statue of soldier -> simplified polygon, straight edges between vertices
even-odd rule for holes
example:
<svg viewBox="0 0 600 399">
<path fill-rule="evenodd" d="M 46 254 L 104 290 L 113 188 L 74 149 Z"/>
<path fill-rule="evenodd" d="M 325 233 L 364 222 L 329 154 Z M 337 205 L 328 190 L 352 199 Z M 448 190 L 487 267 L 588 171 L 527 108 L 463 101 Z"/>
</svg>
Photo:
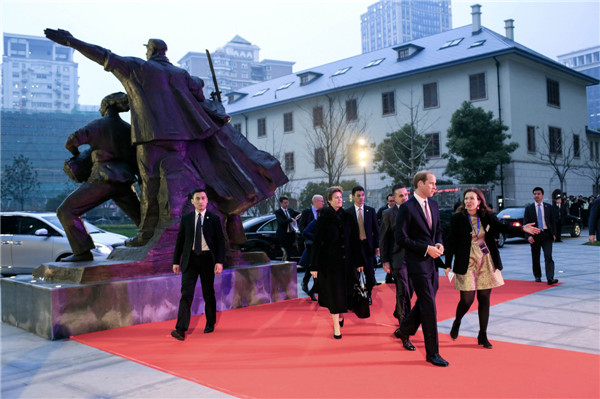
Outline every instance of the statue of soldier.
<svg viewBox="0 0 600 399">
<path fill-rule="evenodd" d="M 73 262 L 93 260 L 92 250 L 95 246 L 83 223 L 81 216 L 88 211 L 111 199 L 139 226 L 140 220 L 140 202 L 133 186 L 137 173 L 135 150 L 131 143 L 131 126 L 120 118 L 119 113 L 129 111 L 128 97 L 125 93 L 120 92 L 107 95 L 102 101 L 100 111 L 102 118 L 93 121 L 70 135 L 64 146 L 76 157 L 80 155 L 79 146 L 89 144 L 91 152 L 91 171 L 85 182 L 68 196 L 57 209 L 57 215 L 65 231 L 74 255 L 61 259 L 65 262 Z"/>
</svg>

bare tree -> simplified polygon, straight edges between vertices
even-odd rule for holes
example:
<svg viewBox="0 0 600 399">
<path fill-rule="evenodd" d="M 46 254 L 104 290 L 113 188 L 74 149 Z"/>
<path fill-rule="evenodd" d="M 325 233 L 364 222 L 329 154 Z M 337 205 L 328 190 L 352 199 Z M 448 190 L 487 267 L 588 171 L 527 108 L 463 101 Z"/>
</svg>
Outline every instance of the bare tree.
<svg viewBox="0 0 600 399">
<path fill-rule="evenodd" d="M 597 147 L 594 149 L 594 142 L 588 139 L 584 145 L 584 149 L 588 156 L 583 156 L 584 161 L 583 165 L 574 169 L 574 173 L 590 179 L 593 183 L 593 194 L 596 196 L 600 194 L 600 155 L 598 152 Z"/>
<path fill-rule="evenodd" d="M 357 140 L 361 136 L 365 135 L 368 117 L 364 116 L 359 117 L 358 111 L 361 98 L 350 95 L 344 97 L 333 94 L 324 95 L 325 103 L 320 103 L 310 110 L 303 109 L 308 114 L 311 125 L 305 127 L 307 134 L 306 148 L 310 158 L 314 157 L 315 167 L 326 174 L 328 186 L 338 185 L 343 174 L 349 165 L 351 158 L 347 151 Z"/>
<path fill-rule="evenodd" d="M 19 203 L 20 210 L 24 210 L 25 200 L 31 197 L 33 192 L 39 188 L 38 173 L 34 169 L 30 159 L 21 154 L 14 158 L 12 164 L 6 166 L 2 174 L 2 195 L 3 199 L 12 199 Z"/>
<path fill-rule="evenodd" d="M 563 140 L 562 130 L 555 128 L 551 128 L 546 132 L 542 132 L 541 137 L 542 145 L 540 149 L 536 151 L 537 157 L 543 161 L 547 162 L 553 170 L 560 183 L 560 189 L 564 192 L 564 184 L 568 171 L 575 167 L 574 160 L 576 155 L 573 146 L 573 131 L 569 140 Z"/>
</svg>

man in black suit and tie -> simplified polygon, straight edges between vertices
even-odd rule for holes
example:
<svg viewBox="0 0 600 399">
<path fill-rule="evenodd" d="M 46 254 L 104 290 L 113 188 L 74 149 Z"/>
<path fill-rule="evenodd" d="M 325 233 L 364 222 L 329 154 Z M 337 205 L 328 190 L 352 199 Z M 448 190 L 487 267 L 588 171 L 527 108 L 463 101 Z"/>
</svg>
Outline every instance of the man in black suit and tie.
<svg viewBox="0 0 600 399">
<path fill-rule="evenodd" d="M 556 227 L 551 204 L 543 203 L 544 191 L 542 187 L 535 187 L 533 190 L 534 203 L 529 205 L 525 208 L 524 219 L 524 224 L 535 223 L 534 226 L 542 231 L 534 236 L 527 234 L 526 237 L 531 246 L 532 262 L 532 266 L 533 272 L 536 282 L 541 282 L 541 268 L 540 259 L 541 249 L 544 252 L 546 277 L 549 285 L 557 284 L 558 280 L 554 278 L 554 262 L 552 256 L 552 245 L 556 238 Z"/>
<path fill-rule="evenodd" d="M 391 208 L 396 204 L 394 198 L 394 194 L 392 193 L 393 194 L 388 194 L 386 197 L 386 204 L 377 210 L 377 222 L 381 227 L 383 212 L 386 210 Z"/>
<path fill-rule="evenodd" d="M 352 194 L 354 205 L 347 208 L 345 212 L 349 212 L 353 217 L 352 219 L 359 234 L 361 243 L 360 250 L 364 260 L 364 270 L 370 305 L 372 303 L 371 296 L 372 288 L 376 285 L 375 274 L 375 256 L 379 256 L 379 231 L 375 209 L 364 204 L 365 200 L 365 189 L 361 186 L 357 186 L 352 189 Z"/>
<path fill-rule="evenodd" d="M 276 238 L 280 245 L 284 248 L 287 253 L 288 260 L 296 251 L 296 238 L 297 220 L 300 215 L 301 214 L 292 208 L 288 208 L 289 204 L 289 198 L 285 196 L 279 197 L 280 208 L 274 212 L 278 224 L 276 232 Z"/>
<path fill-rule="evenodd" d="M 200 276 L 202 290 L 205 303 L 206 326 L 203 333 L 213 333 L 216 320 L 216 301 L 214 287 L 214 275 L 222 272 L 225 255 L 225 245 L 224 236 L 219 216 L 207 210 L 208 199 L 205 189 L 198 189 L 193 192 L 191 201 L 195 208 L 194 212 L 184 215 L 181 220 L 174 251 L 173 262 L 173 271 L 177 274 L 182 273 L 182 287 L 176 329 L 171 332 L 172 337 L 183 341 L 189 326 L 191 315 L 191 307 L 198 276 Z"/>
<path fill-rule="evenodd" d="M 394 202 L 394 206 L 384 211 L 382 217 L 382 221 L 379 234 L 380 238 L 380 250 L 382 266 L 386 273 L 391 273 L 394 277 L 396 288 L 396 304 L 393 314 L 398 320 L 400 326 L 403 319 L 411 309 L 411 300 L 413 292 L 412 286 L 409 282 L 408 274 L 406 264 L 404 260 L 405 253 L 405 249 L 398 245 L 395 240 L 394 233 L 397 215 L 399 208 L 408 198 L 408 193 L 406 187 L 401 184 L 397 184 L 392 187 Z"/>
<path fill-rule="evenodd" d="M 322 195 L 317 194 L 312 197 L 312 206 L 302 211 L 300 218 L 298 222 L 298 226 L 301 233 L 304 233 L 305 228 L 314 220 L 316 220 L 320 212 L 324 205 L 324 199 Z M 306 268 L 305 273 L 301 286 L 302 290 L 308 295 L 310 295 L 308 288 L 308 283 L 310 279 L 311 275 L 309 268 Z M 305 242 L 305 246 L 312 245 Z M 315 290 L 314 284 L 312 292 Z"/>
<path fill-rule="evenodd" d="M 408 274 L 417 297 L 416 304 L 404 318 L 399 328 L 394 334 L 402 340 L 404 348 L 414 352 L 415 348 L 409 340 L 410 336 L 416 333 L 420 325 L 422 325 L 426 351 L 426 360 L 437 366 L 446 366 L 450 364 L 440 356 L 437 326 L 437 315 L 435 299 L 439 282 L 438 267 L 445 267 L 439 258 L 445 252 L 442 243 L 442 232 L 438 207 L 437 203 L 431 199 L 436 190 L 436 177 L 431 171 L 420 171 L 413 178 L 414 195 L 399 208 L 395 229 L 395 236 L 397 244 L 405 249 L 405 261 L 407 266 Z"/>
</svg>

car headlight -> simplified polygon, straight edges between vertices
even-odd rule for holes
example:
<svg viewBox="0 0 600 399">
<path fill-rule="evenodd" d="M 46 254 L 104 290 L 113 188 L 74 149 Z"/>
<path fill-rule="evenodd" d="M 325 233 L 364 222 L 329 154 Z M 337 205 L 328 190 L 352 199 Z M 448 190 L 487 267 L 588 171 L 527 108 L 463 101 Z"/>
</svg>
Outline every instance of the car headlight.
<svg viewBox="0 0 600 399">
<path fill-rule="evenodd" d="M 111 246 L 96 242 L 95 245 L 97 246 L 91 251 L 96 253 L 98 254 L 108 256 L 112 251 L 113 250 L 112 246 Z"/>
</svg>

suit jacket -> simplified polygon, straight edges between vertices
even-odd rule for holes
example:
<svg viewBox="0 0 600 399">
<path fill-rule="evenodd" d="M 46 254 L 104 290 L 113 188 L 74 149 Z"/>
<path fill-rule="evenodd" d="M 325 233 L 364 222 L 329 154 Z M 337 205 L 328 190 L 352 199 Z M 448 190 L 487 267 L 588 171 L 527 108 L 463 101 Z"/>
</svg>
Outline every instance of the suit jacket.
<svg viewBox="0 0 600 399">
<path fill-rule="evenodd" d="M 454 266 L 453 271 L 457 274 L 464 275 L 467 271 L 469 264 L 472 239 L 472 227 L 466 212 L 454 213 L 451 219 L 450 232 L 445 247 L 445 264 L 447 268 L 452 267 L 452 262 L 454 258 Z M 522 230 L 522 228 L 500 223 L 494 214 L 489 213 L 480 218 L 480 228 L 485 231 L 485 242 L 490 252 L 494 266 L 499 270 L 503 269 L 497 244 L 496 237 L 499 232 L 506 233 L 519 234 Z"/>
<path fill-rule="evenodd" d="M 175 245 L 173 260 L 173 264 L 180 264 L 182 273 L 187 268 L 194 241 L 195 219 L 195 211 L 187 214 L 182 217 Z M 204 219 L 202 227 L 204 238 L 210 250 L 214 263 L 224 263 L 225 255 L 225 240 L 219 216 L 207 210 Z"/>
<path fill-rule="evenodd" d="M 285 239 L 285 235 L 288 231 L 288 226 L 292 223 L 294 218 L 300 213 L 295 210 L 289 207 L 287 210 L 290 217 L 288 218 L 285 214 L 281 208 L 279 208 L 274 212 L 278 225 L 276 233 L 276 238 L 282 243 Z"/>
<path fill-rule="evenodd" d="M 305 209 L 301 212 L 301 216 L 299 220 L 298 221 L 298 225 L 299 231 L 303 233 L 305 229 L 309 224 L 311 222 L 316 219 L 315 218 L 312 210 L 312 206 L 309 208 Z"/>
<path fill-rule="evenodd" d="M 382 221 L 383 213 L 385 210 L 390 209 L 387 204 L 377 210 L 377 214 L 376 212 L 378 224 L 381 225 Z"/>
<path fill-rule="evenodd" d="M 395 239 L 399 246 L 404 247 L 406 251 L 405 256 L 408 271 L 411 273 L 428 273 L 437 266 L 443 269 L 444 265 L 439 258 L 433 259 L 427 253 L 428 246 L 435 246 L 436 243 L 442 243 L 442 230 L 441 226 L 438 206 L 436 201 L 428 199 L 432 220 L 432 228 L 429 229 L 425 215 L 420 205 L 413 195 L 409 200 L 402 204 L 397 215 L 395 230 Z"/>
<path fill-rule="evenodd" d="M 379 247 L 379 230 L 378 223 L 376 217 L 376 213 L 375 209 L 367 205 L 363 205 L 363 213 L 365 233 L 369 251 L 370 251 L 370 255 L 375 255 L 375 249 Z M 354 205 L 353 205 L 345 209 L 352 217 L 352 221 L 357 232 L 359 231 L 358 224 L 356 209 Z"/>
<path fill-rule="evenodd" d="M 598 235 L 600 232 L 600 198 L 595 199 L 590 208 L 589 223 L 588 221 L 589 227 L 589 235 Z"/>
<path fill-rule="evenodd" d="M 390 262 L 393 269 L 400 268 L 404 260 L 404 249 L 396 242 L 394 234 L 396 219 L 399 208 L 397 205 L 385 210 L 382 214 L 382 218 L 380 230 L 379 232 L 380 242 L 379 246 L 381 259 L 382 262 Z"/>
<path fill-rule="evenodd" d="M 551 232 L 553 236 L 556 236 L 556 228 L 553 209 L 551 205 L 543 202 L 544 215 L 545 223 L 547 227 Z M 524 225 L 528 224 L 533 222 L 535 227 L 538 227 L 541 231 L 543 228 L 543 226 L 538 226 L 537 217 L 537 205 L 534 201 L 534 203 L 526 206 L 524 214 Z M 530 235 L 526 233 L 526 237 L 529 237 Z"/>
</svg>

